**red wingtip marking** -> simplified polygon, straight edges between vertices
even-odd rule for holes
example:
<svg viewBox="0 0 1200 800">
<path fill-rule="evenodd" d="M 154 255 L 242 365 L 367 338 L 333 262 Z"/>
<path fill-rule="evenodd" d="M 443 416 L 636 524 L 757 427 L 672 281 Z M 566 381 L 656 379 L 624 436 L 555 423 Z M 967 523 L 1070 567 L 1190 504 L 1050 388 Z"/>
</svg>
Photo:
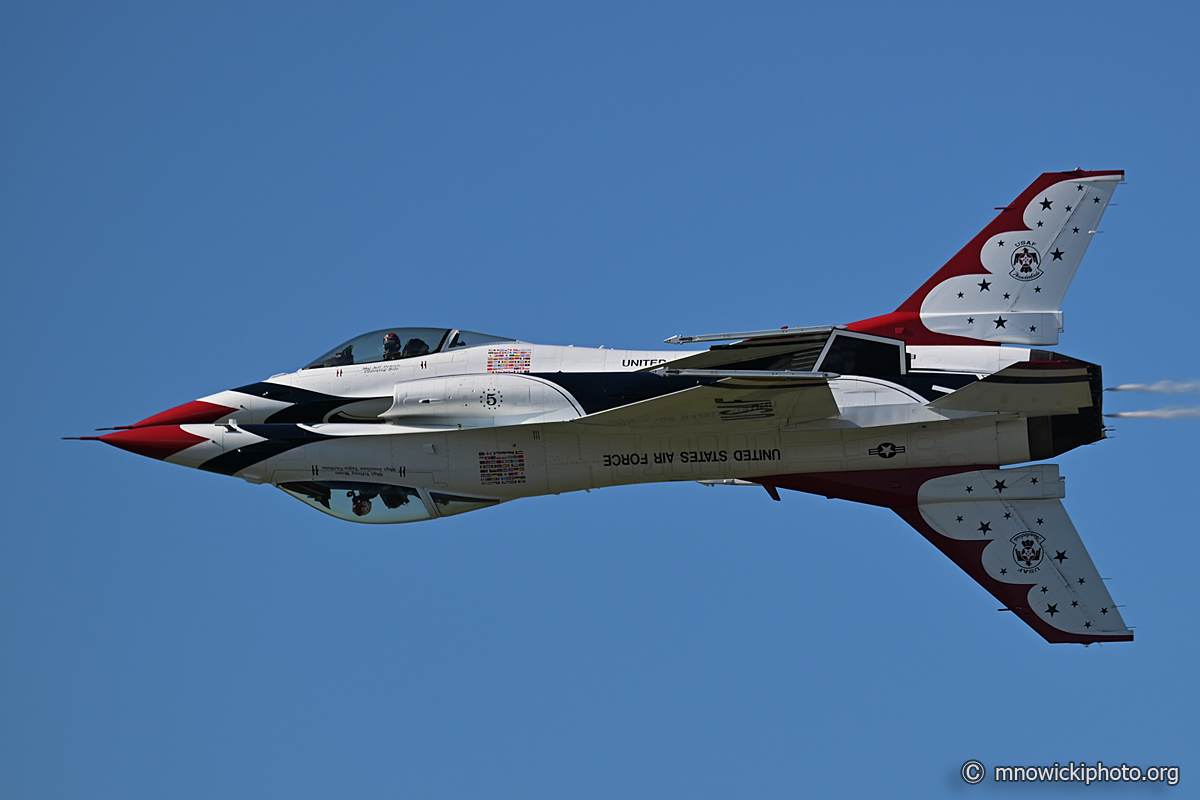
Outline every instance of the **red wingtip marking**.
<svg viewBox="0 0 1200 800">
<path fill-rule="evenodd" d="M 129 427 L 133 429 L 155 426 L 190 424 L 205 424 L 213 422 L 236 409 L 204 401 L 198 400 L 183 404 L 140 421 Z"/>
<path fill-rule="evenodd" d="M 189 433 L 177 425 L 142 427 L 119 431 L 96 438 L 100 441 L 137 454 L 161 460 L 190 447 L 210 440 L 204 437 Z"/>
</svg>

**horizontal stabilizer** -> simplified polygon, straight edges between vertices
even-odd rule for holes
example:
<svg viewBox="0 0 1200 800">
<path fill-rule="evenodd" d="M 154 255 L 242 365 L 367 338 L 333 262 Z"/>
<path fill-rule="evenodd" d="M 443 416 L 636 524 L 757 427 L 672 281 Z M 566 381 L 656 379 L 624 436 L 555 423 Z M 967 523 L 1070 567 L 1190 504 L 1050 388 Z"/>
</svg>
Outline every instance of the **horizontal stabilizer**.
<svg viewBox="0 0 1200 800">
<path fill-rule="evenodd" d="M 1099 382 L 1099 368 L 1082 362 L 1072 361 L 1026 361 L 1015 364 L 935 400 L 927 405 L 934 408 L 984 412 L 1020 412 L 1037 415 L 1070 414 L 1093 405 L 1091 373 L 1095 369 Z"/>
<path fill-rule="evenodd" d="M 574 419 L 571 424 L 622 426 L 702 426 L 707 424 L 740 427 L 794 424 L 838 416 L 839 410 L 827 382 L 821 379 L 742 378 L 738 377 L 698 386 Z"/>
</svg>

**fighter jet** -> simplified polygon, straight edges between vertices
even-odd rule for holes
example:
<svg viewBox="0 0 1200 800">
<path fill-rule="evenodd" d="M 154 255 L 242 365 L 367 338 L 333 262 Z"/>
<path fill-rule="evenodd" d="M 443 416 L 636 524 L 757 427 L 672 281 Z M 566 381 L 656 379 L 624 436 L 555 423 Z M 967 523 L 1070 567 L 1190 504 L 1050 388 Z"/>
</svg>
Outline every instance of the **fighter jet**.
<svg viewBox="0 0 1200 800">
<path fill-rule="evenodd" d="M 399 327 L 373 331 L 344 342 L 297 371 L 204 397 L 93 438 L 143 456 L 274 486 L 323 513 L 354 523 L 406 523 L 452 516 L 521 498 L 638 483 L 682 481 L 762 487 L 776 501 L 784 489 L 890 508 L 1048 642 L 1089 644 L 1133 639 L 1061 503 L 1066 491 L 1057 465 L 1040 462 L 1105 437 L 1100 366 L 1051 351 L 1064 327 L 1061 304 L 1123 171 L 1044 173 L 892 313 L 847 324 L 670 337 L 668 345 L 704 343 L 709 349 L 631 351 L 534 344 L 460 329 Z"/>
</svg>

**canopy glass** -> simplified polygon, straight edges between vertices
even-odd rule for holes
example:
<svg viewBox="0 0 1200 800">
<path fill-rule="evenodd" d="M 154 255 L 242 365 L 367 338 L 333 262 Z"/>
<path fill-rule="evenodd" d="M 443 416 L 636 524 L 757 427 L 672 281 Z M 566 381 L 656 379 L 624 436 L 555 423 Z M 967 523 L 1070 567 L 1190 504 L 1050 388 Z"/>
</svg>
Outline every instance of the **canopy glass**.
<svg viewBox="0 0 1200 800">
<path fill-rule="evenodd" d="M 429 328 L 387 328 L 367 333 L 343 343 L 304 367 L 308 369 L 346 366 L 412 358 L 452 349 L 495 343 L 516 341 L 509 338 L 453 329 Z"/>
</svg>

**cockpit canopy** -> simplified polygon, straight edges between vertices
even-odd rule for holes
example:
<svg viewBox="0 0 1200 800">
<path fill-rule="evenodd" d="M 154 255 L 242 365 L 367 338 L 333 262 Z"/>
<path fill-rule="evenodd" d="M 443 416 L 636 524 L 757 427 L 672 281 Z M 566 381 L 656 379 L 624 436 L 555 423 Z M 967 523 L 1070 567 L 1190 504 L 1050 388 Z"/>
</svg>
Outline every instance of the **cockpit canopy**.
<svg viewBox="0 0 1200 800">
<path fill-rule="evenodd" d="M 342 344 L 307 365 L 303 369 L 345 366 L 411 358 L 458 348 L 515 341 L 509 338 L 461 330 L 434 328 L 387 328 L 360 335 Z"/>
</svg>

